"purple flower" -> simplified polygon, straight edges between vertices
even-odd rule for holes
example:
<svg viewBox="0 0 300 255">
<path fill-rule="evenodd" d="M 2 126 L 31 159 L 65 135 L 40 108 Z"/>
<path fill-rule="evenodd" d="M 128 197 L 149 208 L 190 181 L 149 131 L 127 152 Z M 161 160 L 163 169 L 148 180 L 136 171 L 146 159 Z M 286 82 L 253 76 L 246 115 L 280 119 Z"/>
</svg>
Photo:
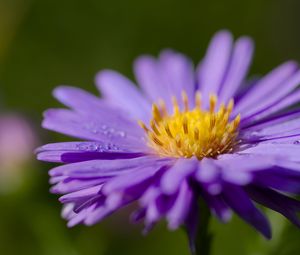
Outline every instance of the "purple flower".
<svg viewBox="0 0 300 255">
<path fill-rule="evenodd" d="M 252 57 L 254 43 L 247 37 L 241 37 L 234 43 L 230 32 L 222 31 L 214 36 L 204 58 L 195 71 L 191 61 L 182 54 L 168 50 L 162 52 L 157 60 L 149 55 L 138 58 L 134 65 L 135 76 L 140 89 L 119 73 L 108 70 L 101 71 L 96 78 L 96 85 L 103 95 L 102 99 L 76 88 L 61 85 L 54 92 L 54 96 L 71 109 L 51 109 L 46 111 L 43 127 L 84 141 L 48 144 L 38 149 L 38 159 L 50 162 L 64 163 L 50 171 L 52 192 L 62 194 L 60 201 L 66 205 L 64 213 L 70 227 L 80 223 L 92 225 L 119 209 L 137 200 L 140 207 L 133 215 L 134 220 L 144 219 L 147 231 L 162 218 L 166 218 L 170 229 L 185 225 L 192 240 L 197 226 L 197 199 L 203 199 L 213 214 L 223 222 L 230 220 L 232 210 L 267 238 L 271 237 L 270 225 L 263 213 L 256 206 L 256 202 L 282 214 L 295 224 L 300 226 L 299 217 L 300 203 L 291 196 L 300 194 L 300 109 L 290 109 L 300 100 L 300 91 L 296 89 L 300 82 L 300 70 L 295 62 L 286 62 L 258 80 L 245 81 Z"/>
</svg>

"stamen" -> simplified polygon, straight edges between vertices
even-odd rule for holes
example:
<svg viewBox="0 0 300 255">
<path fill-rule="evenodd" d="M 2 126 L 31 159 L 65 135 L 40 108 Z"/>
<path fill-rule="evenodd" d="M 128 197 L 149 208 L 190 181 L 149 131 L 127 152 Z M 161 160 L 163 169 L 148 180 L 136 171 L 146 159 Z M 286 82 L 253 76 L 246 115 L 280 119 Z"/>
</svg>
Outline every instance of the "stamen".
<svg viewBox="0 0 300 255">
<path fill-rule="evenodd" d="M 241 117 L 239 113 L 234 120 L 234 127 L 237 128 L 240 122 Z"/>
<path fill-rule="evenodd" d="M 184 111 L 180 111 L 177 99 L 172 96 L 173 110 L 173 114 L 168 114 L 164 100 L 159 100 L 158 105 L 153 104 L 152 111 L 153 116 L 149 128 L 141 121 L 137 122 L 144 129 L 148 136 L 149 140 L 149 146 L 155 150 L 159 155 L 171 157 L 180 157 L 189 158 L 194 156 L 200 160 L 206 157 L 214 158 L 223 153 L 230 153 L 239 145 L 238 134 L 238 128 L 240 121 L 240 115 L 235 116 L 235 118 L 230 117 L 234 104 L 232 99 L 226 106 L 221 103 L 219 109 L 216 109 L 218 99 L 216 95 L 211 95 L 209 99 L 209 109 L 205 110 L 201 108 L 201 95 L 198 90 L 195 95 L 195 108 L 189 109 L 188 95 L 183 90 L 182 95 L 182 100 Z"/>
<path fill-rule="evenodd" d="M 189 110 L 188 97 L 185 91 L 182 91 L 182 99 L 184 107 L 184 111 L 187 112 Z"/>
<path fill-rule="evenodd" d="M 183 129 L 185 134 L 188 134 L 188 121 L 186 117 L 184 117 L 183 122 Z"/>
<path fill-rule="evenodd" d="M 162 119 L 162 117 L 160 112 L 156 104 L 153 104 L 152 109 L 152 114 L 154 119 L 158 124 Z"/>
<path fill-rule="evenodd" d="M 177 100 L 175 96 L 172 97 L 173 111 L 176 115 L 177 114 L 179 113 L 179 108 Z"/>
<path fill-rule="evenodd" d="M 163 144 L 153 133 L 151 136 L 152 139 L 157 145 L 162 146 L 163 146 Z"/>
<path fill-rule="evenodd" d="M 176 139 L 176 144 L 179 149 L 181 147 L 181 143 L 180 136 L 177 136 Z"/>
<path fill-rule="evenodd" d="M 234 102 L 233 99 L 231 99 L 228 104 L 227 107 L 227 111 L 229 114 L 230 116 L 230 112 L 231 113 L 234 106 Z"/>
<path fill-rule="evenodd" d="M 216 105 L 217 99 L 216 95 L 210 95 L 210 113 L 213 113 L 215 111 L 215 107 Z"/>
<path fill-rule="evenodd" d="M 165 102 L 161 99 L 159 99 L 158 102 L 159 106 L 161 110 L 162 116 L 167 116 L 168 114 Z"/>
<path fill-rule="evenodd" d="M 201 95 L 200 91 L 196 91 L 195 98 L 195 102 L 196 108 L 201 109 Z"/>
<path fill-rule="evenodd" d="M 139 120 L 138 123 L 148 134 L 149 130 L 143 122 Z"/>
<path fill-rule="evenodd" d="M 194 137 L 196 141 L 199 139 L 199 131 L 197 127 L 194 129 Z"/>
<path fill-rule="evenodd" d="M 165 123 L 165 130 L 167 134 L 170 138 L 173 138 L 173 136 L 170 130 L 168 123 Z"/>
<path fill-rule="evenodd" d="M 150 124 L 152 129 L 155 133 L 156 135 L 160 136 L 160 132 L 158 130 L 156 126 L 156 124 L 154 120 L 153 121 L 152 119 Z"/>
</svg>

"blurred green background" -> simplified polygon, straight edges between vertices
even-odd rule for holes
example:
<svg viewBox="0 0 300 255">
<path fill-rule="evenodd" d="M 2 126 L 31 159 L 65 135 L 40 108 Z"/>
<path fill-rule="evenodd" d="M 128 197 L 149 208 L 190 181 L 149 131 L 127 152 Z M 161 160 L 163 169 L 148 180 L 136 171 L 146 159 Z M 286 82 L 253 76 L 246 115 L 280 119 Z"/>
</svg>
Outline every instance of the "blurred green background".
<svg viewBox="0 0 300 255">
<path fill-rule="evenodd" d="M 300 0 L 213 0 L 209 1 L 191 0 L 154 0 L 150 1 L 130 0 L 122 1 L 82 0 L 0 0 L 0 113 L 12 112 L 21 114 L 31 121 L 41 144 L 60 140 L 60 136 L 40 129 L 42 110 L 59 105 L 51 96 L 51 92 L 55 86 L 62 84 L 75 85 L 96 93 L 93 83 L 94 74 L 101 68 L 113 68 L 132 78 L 132 63 L 135 57 L 143 53 L 157 54 L 163 48 L 170 47 L 187 54 L 196 62 L 203 56 L 210 37 L 219 29 L 228 28 L 237 36 L 245 34 L 252 36 L 256 43 L 256 53 L 251 72 L 255 74 L 263 74 L 283 61 L 290 59 L 300 60 Z M 0 194 L 0 254 L 78 255 L 151 254 L 162 254 L 185 255 L 189 254 L 186 237 L 184 231 L 169 232 L 163 222 L 145 238 L 140 234 L 142 227 L 129 225 L 127 218 L 128 211 L 126 210 L 93 227 L 79 226 L 69 230 L 60 216 L 61 207 L 55 196 L 48 193 L 49 186 L 47 172 L 51 165 L 36 162 L 33 158 L 23 166 L 22 184 L 12 192 Z M 300 254 L 300 231 L 276 213 L 268 212 L 274 231 L 273 241 L 267 242 L 246 224 L 235 217 L 229 225 L 223 225 L 214 220 L 211 229 L 214 234 L 213 255 L 293 255 Z"/>
</svg>

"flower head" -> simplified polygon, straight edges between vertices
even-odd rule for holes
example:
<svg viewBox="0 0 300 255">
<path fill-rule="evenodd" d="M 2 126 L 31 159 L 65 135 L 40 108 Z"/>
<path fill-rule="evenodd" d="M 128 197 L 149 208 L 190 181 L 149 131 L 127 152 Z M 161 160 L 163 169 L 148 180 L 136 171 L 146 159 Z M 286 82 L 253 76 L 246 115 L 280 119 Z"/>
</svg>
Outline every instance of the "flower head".
<svg viewBox="0 0 300 255">
<path fill-rule="evenodd" d="M 233 101 L 230 101 L 227 106 L 222 105 L 216 113 L 215 110 L 217 99 L 216 95 L 210 96 L 210 104 L 209 109 L 205 110 L 201 109 L 201 96 L 200 92 L 196 92 L 195 101 L 195 107 L 189 111 L 188 98 L 183 90 L 182 97 L 184 108 L 181 112 L 176 97 L 173 98 L 173 111 L 172 115 L 168 114 L 167 110 L 162 100 L 160 109 L 154 102 L 152 109 L 152 118 L 150 122 L 150 129 L 143 122 L 139 122 L 140 126 L 146 131 L 149 142 L 149 146 L 153 148 L 159 155 L 168 157 L 189 158 L 195 156 L 200 160 L 206 157 L 213 157 L 232 151 L 237 144 L 238 127 L 240 120 L 240 115 L 236 116 L 233 120 L 229 120 L 233 105 Z"/>
<path fill-rule="evenodd" d="M 168 50 L 161 53 L 158 60 L 149 56 L 143 56 L 137 59 L 134 66 L 135 76 L 141 90 L 119 73 L 107 70 L 100 72 L 96 78 L 96 83 L 103 96 L 102 100 L 80 89 L 63 86 L 54 91 L 55 97 L 71 109 L 53 109 L 46 111 L 43 126 L 48 129 L 75 137 L 81 141 L 48 144 L 38 149 L 38 159 L 46 161 L 64 163 L 50 171 L 52 192 L 64 195 L 59 200 L 69 208 L 65 214 L 70 226 L 82 223 L 89 225 L 94 224 L 115 211 L 135 201 L 139 202 L 140 208 L 133 215 L 134 220 L 145 219 L 146 230 L 165 217 L 171 230 L 185 224 L 192 241 L 197 224 L 197 199 L 203 199 L 214 215 L 224 222 L 228 221 L 233 211 L 267 237 L 271 237 L 269 222 L 255 204 L 258 203 L 277 211 L 300 227 L 300 222 L 297 213 L 300 209 L 300 203 L 291 196 L 300 192 L 300 110 L 290 108 L 300 100 L 300 93 L 297 87 L 300 82 L 300 71 L 296 63 L 291 61 L 281 65 L 265 76 L 250 83 L 246 81 L 247 72 L 252 58 L 253 46 L 251 39 L 243 37 L 234 42 L 229 32 L 221 31 L 213 37 L 205 57 L 195 71 L 190 60 L 181 54 Z"/>
</svg>

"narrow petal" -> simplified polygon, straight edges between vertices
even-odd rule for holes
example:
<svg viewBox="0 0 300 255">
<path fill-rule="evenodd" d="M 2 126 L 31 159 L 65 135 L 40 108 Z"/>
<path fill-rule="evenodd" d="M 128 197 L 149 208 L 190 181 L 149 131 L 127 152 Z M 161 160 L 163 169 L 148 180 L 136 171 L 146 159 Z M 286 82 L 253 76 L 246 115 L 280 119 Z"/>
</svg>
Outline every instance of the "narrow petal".
<svg viewBox="0 0 300 255">
<path fill-rule="evenodd" d="M 139 157 L 141 158 L 127 159 L 103 160 L 91 160 L 89 161 L 70 164 L 67 164 L 60 166 L 54 168 L 49 172 L 51 176 L 74 176 L 89 177 L 90 175 L 94 177 L 100 177 L 120 175 L 129 171 L 135 171 L 136 169 L 141 167 L 141 165 L 146 166 L 154 166 L 159 165 L 163 163 L 155 158 L 151 157 Z"/>
<path fill-rule="evenodd" d="M 144 134 L 143 130 L 136 124 L 123 122 L 122 120 L 116 120 L 115 122 L 107 121 L 103 118 L 101 122 L 96 120 L 95 119 L 85 115 L 81 115 L 72 111 L 64 109 L 52 109 L 45 112 L 44 116 L 44 120 L 42 124 L 44 128 L 81 139 L 113 144 L 119 147 L 131 149 L 145 148 L 146 146 L 142 138 Z"/>
<path fill-rule="evenodd" d="M 77 200 L 83 200 L 81 199 L 87 200 L 87 199 L 97 195 L 101 189 L 101 187 L 104 185 L 98 185 L 96 186 L 82 190 L 69 193 L 59 198 L 60 202 L 64 203 L 68 203 L 73 202 Z"/>
<path fill-rule="evenodd" d="M 81 190 L 103 184 L 107 179 L 103 178 L 83 179 L 79 179 L 69 178 L 65 177 L 64 180 L 55 185 L 51 188 L 51 192 L 57 194 L 64 194 L 73 192 Z"/>
<path fill-rule="evenodd" d="M 165 174 L 163 176 L 161 180 L 161 187 L 162 191 L 166 194 L 172 194 L 179 190 L 181 184 L 185 179 L 186 177 L 196 171 L 198 163 L 197 159 L 191 158 L 193 159 L 178 159 L 174 166 L 167 170 Z"/>
<path fill-rule="evenodd" d="M 292 119 L 291 119 L 277 123 L 271 122 L 271 125 L 265 125 L 262 129 L 257 128 L 259 127 L 253 128 L 247 131 L 241 132 L 241 137 L 249 138 L 253 141 L 255 137 L 258 140 L 263 140 L 270 139 L 275 137 L 279 137 L 291 135 L 300 134 L 300 117 Z M 250 138 L 253 137 L 252 139 Z"/>
<path fill-rule="evenodd" d="M 138 151 L 130 151 L 127 149 L 122 149 L 122 148 L 110 143 L 105 144 L 101 142 L 65 142 L 61 143 L 57 143 L 49 144 L 42 146 L 36 150 L 38 160 L 50 162 L 56 162 L 60 163 L 63 162 L 67 163 L 84 161 L 89 160 L 98 159 L 133 158 L 138 157 L 143 155 L 140 150 Z"/>
<path fill-rule="evenodd" d="M 203 195 L 206 202 L 212 211 L 213 214 L 217 216 L 220 221 L 225 223 L 229 221 L 231 219 L 232 215 L 232 213 L 230 209 L 226 203 L 221 195 L 212 195 L 205 193 Z"/>
<path fill-rule="evenodd" d="M 199 87 L 203 96 L 203 103 L 206 108 L 208 105 L 208 99 L 210 93 L 218 94 L 220 89 L 228 67 L 230 60 L 232 48 L 232 37 L 230 33 L 226 31 L 221 31 L 216 34 L 211 41 L 205 57 L 202 62 L 198 72 L 198 81 Z"/>
<path fill-rule="evenodd" d="M 126 110 L 133 118 L 148 122 L 150 117 L 151 110 L 151 106 L 145 97 L 141 94 L 136 86 L 129 80 L 125 77 L 118 73 L 110 70 L 105 70 L 97 74 L 96 80 L 96 84 L 99 89 L 105 98 L 107 98 L 113 105 L 117 106 L 121 109 Z"/>
<path fill-rule="evenodd" d="M 223 195 L 226 202 L 239 216 L 254 227 L 260 232 L 268 239 L 272 238 L 271 237 L 271 232 L 270 225 L 268 221 L 264 215 L 255 207 L 249 198 L 248 194 L 241 188 L 237 186 L 231 185 L 226 185 L 226 187 L 224 190 Z"/>
<path fill-rule="evenodd" d="M 243 119 L 241 125 L 247 125 L 251 124 L 256 121 L 263 120 L 269 116 L 270 116 L 288 108 L 291 107 L 296 104 L 300 101 L 300 90 L 297 90 L 284 98 L 265 109 L 252 115 L 247 118 Z"/>
<path fill-rule="evenodd" d="M 299 162 L 300 145 L 299 147 L 298 144 L 289 144 L 267 143 L 262 143 L 239 152 L 239 154 L 244 155 L 248 154 L 249 155 L 258 156 L 273 157 L 279 159 L 283 159 L 292 161 Z"/>
<path fill-rule="evenodd" d="M 209 194 L 214 195 L 219 194 L 222 190 L 222 174 L 221 170 L 218 166 L 213 159 L 204 158 L 198 165 L 198 168 L 196 174 L 195 172 L 195 177 L 196 179 L 204 190 Z"/>
<path fill-rule="evenodd" d="M 247 125 L 243 125 L 241 129 L 241 132 L 255 131 L 265 129 L 263 128 L 268 128 L 274 125 L 285 123 L 291 120 L 300 118 L 300 110 L 293 110 L 281 114 L 277 114 L 268 118 L 262 119 L 264 120 L 257 121 L 253 123 Z"/>
<path fill-rule="evenodd" d="M 294 62 L 288 62 L 281 65 L 275 69 L 259 81 L 256 84 L 251 90 L 246 93 L 242 100 L 238 102 L 234 110 L 234 114 L 242 113 L 259 105 L 262 103 L 268 98 L 272 97 L 273 92 L 278 90 L 280 88 L 284 88 L 285 84 L 288 80 L 294 74 L 297 69 L 297 64 Z"/>
<path fill-rule="evenodd" d="M 180 189 L 177 198 L 172 208 L 171 208 L 167 214 L 168 225 L 170 229 L 177 229 L 186 219 L 189 213 L 191 207 L 191 203 L 195 200 L 193 199 L 194 195 L 192 189 L 186 181 L 185 181 L 181 184 Z"/>
<path fill-rule="evenodd" d="M 243 111 L 243 121 L 249 120 L 253 118 L 258 119 L 257 115 L 262 116 L 267 116 L 265 112 L 269 112 L 269 109 L 275 107 L 273 106 L 277 106 L 278 103 L 282 104 L 282 100 L 285 100 L 286 96 L 294 90 L 300 83 L 300 71 L 298 71 L 286 81 L 284 83 L 280 84 L 280 89 L 271 93 L 269 97 L 266 97 L 259 102 L 258 102 L 253 106 L 248 109 Z M 274 111 L 274 109 L 271 110 Z"/>
<path fill-rule="evenodd" d="M 159 59 L 156 60 L 148 56 L 144 56 L 137 59 L 134 66 L 136 78 L 143 89 L 149 96 L 152 101 L 156 102 L 160 99 L 162 99 L 166 102 L 168 110 L 172 111 L 171 97 L 175 96 L 179 99 L 183 90 L 187 93 L 191 107 L 193 106 L 193 102 L 195 86 L 193 65 L 191 61 L 182 54 L 170 50 L 166 50 L 161 52 Z M 178 104 L 182 105 L 181 100 Z"/>
<path fill-rule="evenodd" d="M 254 183 L 258 186 L 263 187 L 267 187 L 292 194 L 300 194 L 300 165 L 298 162 L 298 166 L 297 170 L 290 169 L 288 168 L 284 168 L 284 164 L 281 165 L 283 166 L 274 167 L 268 170 L 255 173 L 253 183 Z"/>
<path fill-rule="evenodd" d="M 166 103 L 169 110 L 171 106 L 171 92 L 166 84 L 164 84 L 161 78 L 160 72 L 161 72 L 158 62 L 155 58 L 145 55 L 147 56 L 142 56 L 137 59 L 134 64 L 134 70 L 137 81 L 140 86 L 145 93 L 149 97 L 152 102 L 158 102 L 159 99 L 163 99 Z"/>
<path fill-rule="evenodd" d="M 234 44 L 232 56 L 228 71 L 224 82 L 221 89 L 219 96 L 220 101 L 224 103 L 228 103 L 230 99 L 234 97 L 239 87 L 245 79 L 252 59 L 253 51 L 254 45 L 253 47 L 253 42 L 250 38 L 246 37 L 242 37 Z"/>
<path fill-rule="evenodd" d="M 269 208 L 282 214 L 283 215 L 300 228 L 300 220 L 298 214 L 300 211 L 300 202 L 292 198 L 290 198 L 284 195 L 270 189 L 254 187 L 248 187 L 247 192 L 252 199 L 261 204 Z"/>
<path fill-rule="evenodd" d="M 150 180 L 149 184 L 151 180 L 155 176 L 156 172 L 160 170 L 163 166 L 164 165 L 155 165 L 153 166 L 140 166 L 140 168 L 133 172 L 129 173 L 125 175 L 120 175 L 112 179 L 111 181 L 107 182 L 103 188 L 103 192 L 106 194 L 124 189 L 130 188 L 130 186 L 136 185 L 145 181 L 146 181 Z"/>
<path fill-rule="evenodd" d="M 90 113 L 95 113 L 103 115 L 108 118 L 109 117 L 116 117 L 124 119 L 124 114 L 120 113 L 120 110 L 110 105 L 102 99 L 99 98 L 90 93 L 79 88 L 68 86 L 58 86 L 53 92 L 54 97 L 59 101 L 65 105 L 79 112 Z M 97 109 L 97 111 L 91 111 L 91 109 Z"/>
<path fill-rule="evenodd" d="M 164 50 L 160 55 L 159 61 L 161 71 L 162 69 L 161 75 L 162 83 L 166 84 L 170 88 L 171 94 L 168 96 L 176 96 L 176 98 L 180 99 L 183 91 L 187 92 L 188 100 L 189 98 L 190 107 L 194 107 L 194 101 L 193 103 L 195 88 L 195 83 L 193 65 L 191 61 L 183 55 L 179 53 L 174 52 L 170 50 Z M 179 104 L 182 108 L 183 105 L 181 100 L 179 100 Z"/>
</svg>

